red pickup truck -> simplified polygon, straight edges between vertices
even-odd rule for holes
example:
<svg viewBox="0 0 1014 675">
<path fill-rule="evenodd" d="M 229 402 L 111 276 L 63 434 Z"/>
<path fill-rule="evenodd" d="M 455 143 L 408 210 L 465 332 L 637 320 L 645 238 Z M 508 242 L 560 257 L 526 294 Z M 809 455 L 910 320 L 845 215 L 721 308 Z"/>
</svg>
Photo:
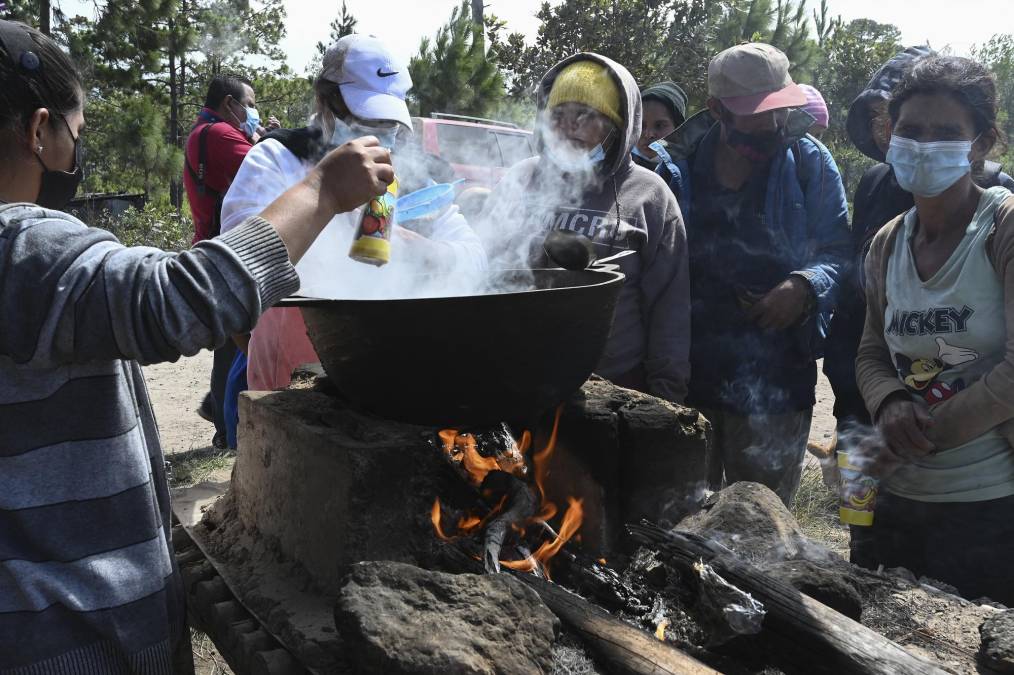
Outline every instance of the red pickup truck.
<svg viewBox="0 0 1014 675">
<path fill-rule="evenodd" d="M 535 155 L 534 142 L 532 133 L 513 124 L 480 118 L 440 113 L 434 113 L 428 118 L 416 117 L 412 119 L 415 134 L 425 152 L 438 157 L 452 165 L 456 178 L 466 180 L 462 187 L 483 186 L 491 189 L 502 177 L 508 168 L 520 161 Z"/>
</svg>

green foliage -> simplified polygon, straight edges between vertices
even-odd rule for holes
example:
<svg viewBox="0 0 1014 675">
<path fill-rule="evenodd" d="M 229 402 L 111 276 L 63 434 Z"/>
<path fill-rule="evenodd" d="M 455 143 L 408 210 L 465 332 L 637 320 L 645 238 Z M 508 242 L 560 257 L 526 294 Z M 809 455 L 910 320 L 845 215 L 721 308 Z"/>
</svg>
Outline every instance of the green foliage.
<svg viewBox="0 0 1014 675">
<path fill-rule="evenodd" d="M 318 42 L 316 46 L 318 53 L 322 56 L 329 45 L 344 37 L 355 33 L 358 20 L 348 9 L 346 0 L 342 0 L 338 16 L 330 23 L 330 34 L 328 43 Z"/>
<path fill-rule="evenodd" d="M 321 42 L 316 43 L 316 52 L 307 66 L 306 71 L 311 79 L 321 70 L 323 56 L 328 47 L 342 37 L 355 33 L 358 24 L 358 20 L 347 7 L 346 1 L 342 0 L 337 17 L 331 22 L 329 39 L 327 43 Z"/>
<path fill-rule="evenodd" d="M 155 199 L 164 196 L 170 181 L 178 176 L 182 166 L 182 151 L 167 140 L 165 109 L 150 97 L 138 97 L 115 91 L 107 95 L 93 93 L 86 107 L 88 131 L 82 138 L 86 169 L 82 192 L 142 191 Z"/>
<path fill-rule="evenodd" d="M 865 87 L 872 76 L 881 66 L 903 48 L 900 42 L 900 32 L 896 26 L 867 19 L 858 19 L 845 23 L 838 19 L 827 18 L 826 3 L 817 17 L 818 39 L 822 42 L 814 65 L 812 83 L 824 96 L 829 112 L 829 127 L 823 138 L 838 165 L 848 197 L 852 199 L 862 174 L 875 163 L 856 149 L 849 139 L 845 129 L 845 122 L 850 104 Z"/>
<path fill-rule="evenodd" d="M 454 8 L 449 22 L 439 29 L 435 39 L 422 38 L 418 55 L 410 60 L 409 69 L 414 85 L 409 97 L 409 105 L 415 114 L 428 115 L 432 112 L 443 112 L 483 116 L 500 105 L 504 97 L 504 83 L 493 52 L 486 53 L 484 31 L 478 29 L 473 21 L 468 0 L 464 0 L 459 7 Z"/>
<path fill-rule="evenodd" d="M 253 85 L 256 92 L 258 108 L 263 118 L 272 115 L 278 118 L 283 128 L 293 128 L 305 126 L 312 112 L 313 96 L 311 81 L 307 78 L 294 75 L 286 65 L 274 72 L 262 71 L 254 76 Z"/>
<path fill-rule="evenodd" d="M 825 39 L 818 67 L 812 80 L 813 85 L 822 93 L 829 104 L 830 122 L 830 133 L 842 135 L 849 104 L 863 90 L 875 71 L 903 48 L 900 42 L 900 32 L 896 26 L 877 22 L 867 19 L 857 19 L 845 24 L 839 24 Z"/>
<path fill-rule="evenodd" d="M 815 55 L 815 48 L 810 36 L 809 16 L 806 11 L 806 0 L 733 0 L 725 4 L 715 3 L 715 13 L 709 18 L 714 25 L 714 37 L 710 42 L 711 52 L 714 53 L 743 42 L 759 41 L 771 44 L 785 52 L 792 65 L 792 75 L 797 78 L 807 71 Z"/>
<path fill-rule="evenodd" d="M 674 79 L 693 91 L 703 87 L 708 57 L 708 8 L 712 4 L 703 0 L 566 0 L 558 5 L 543 4 L 537 15 L 541 22 L 534 45 L 526 45 L 522 35 L 515 33 L 503 35 L 503 26 L 486 24 L 490 35 L 490 50 L 501 65 L 511 97 L 516 100 L 531 100 L 540 79 L 549 68 L 562 59 L 579 51 L 592 51 L 608 57 L 627 67 L 638 81 L 645 84 L 664 79 Z"/>
<path fill-rule="evenodd" d="M 997 82 L 998 114 L 998 122 L 1008 141 L 1006 146 L 1002 142 L 994 153 L 1009 173 L 1014 164 L 1014 150 L 1008 142 L 1014 135 L 1014 34 L 994 34 L 984 45 L 973 47 L 972 56 L 991 70 Z"/>
<path fill-rule="evenodd" d="M 120 216 L 108 216 L 90 224 L 111 231 L 125 246 L 150 246 L 169 251 L 178 251 L 188 249 L 193 236 L 193 225 L 186 208 L 181 215 L 166 199 L 149 202 L 142 210 L 130 208 Z"/>
</svg>

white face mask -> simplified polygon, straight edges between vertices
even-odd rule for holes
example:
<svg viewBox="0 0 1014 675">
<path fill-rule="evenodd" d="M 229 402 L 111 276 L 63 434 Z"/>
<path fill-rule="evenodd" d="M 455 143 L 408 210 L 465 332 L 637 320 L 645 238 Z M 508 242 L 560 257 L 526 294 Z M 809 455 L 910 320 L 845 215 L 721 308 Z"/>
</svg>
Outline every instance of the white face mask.
<svg viewBox="0 0 1014 675">
<path fill-rule="evenodd" d="M 902 189 L 920 197 L 933 197 L 941 194 L 970 172 L 971 164 L 969 157 L 973 145 L 977 139 L 970 141 L 950 141 L 920 142 L 895 135 L 891 139 L 886 158 L 888 163 L 892 165 L 898 183 Z"/>
<path fill-rule="evenodd" d="M 397 122 L 375 126 L 359 120 L 351 116 L 345 120 L 335 119 L 335 126 L 331 141 L 331 146 L 338 146 L 355 139 L 367 136 L 376 136 L 383 147 L 390 149 L 394 147 L 399 129 Z"/>
</svg>

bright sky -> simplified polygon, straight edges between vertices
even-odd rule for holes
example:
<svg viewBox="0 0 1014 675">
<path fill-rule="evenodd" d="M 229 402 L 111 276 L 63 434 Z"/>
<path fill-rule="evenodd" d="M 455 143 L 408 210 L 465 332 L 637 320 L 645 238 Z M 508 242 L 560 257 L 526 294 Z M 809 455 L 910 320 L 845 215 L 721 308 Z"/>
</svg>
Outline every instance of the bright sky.
<svg viewBox="0 0 1014 675">
<path fill-rule="evenodd" d="M 966 55 L 973 44 L 982 44 L 995 32 L 1014 31 L 1014 2 L 1010 0 L 827 0 L 832 15 L 840 14 L 846 20 L 865 17 L 899 26 L 905 45 L 929 42 L 936 49 L 949 45 L 956 54 Z M 359 20 L 358 31 L 375 35 L 386 40 L 398 56 L 406 60 L 417 52 L 421 37 L 434 35 L 460 0 L 348 0 L 349 9 Z M 317 40 L 327 40 L 329 24 L 338 11 L 323 8 L 340 6 L 340 0 L 332 3 L 304 0 L 286 0 L 288 15 L 288 35 L 283 45 L 289 56 L 289 64 L 299 73 L 311 61 Z M 506 20 L 509 30 L 523 32 L 530 38 L 535 35 L 539 24 L 535 16 L 542 0 L 486 0 L 486 10 Z M 808 0 L 809 7 L 819 7 L 819 0 Z"/>
<path fill-rule="evenodd" d="M 905 45 L 929 42 L 937 50 L 949 45 L 955 54 L 966 55 L 973 44 L 982 44 L 995 32 L 1014 32 L 1014 0 L 827 0 L 832 15 L 840 15 L 847 20 L 864 17 L 899 26 Z M 461 0 L 348 0 L 348 7 L 359 20 L 358 31 L 384 38 L 398 56 L 406 61 L 417 52 L 421 37 L 434 35 Z M 288 55 L 288 63 L 297 72 L 303 72 L 314 56 L 316 41 L 326 41 L 329 34 L 329 24 L 337 15 L 342 0 L 284 0 L 288 13 L 287 36 L 281 45 Z M 542 0 L 485 0 L 487 10 L 506 20 L 510 31 L 520 31 L 531 39 L 536 33 L 539 23 L 535 17 Z M 91 13 L 91 3 L 86 0 L 57 0 L 67 13 Z M 810 7 L 818 7 L 820 0 L 807 0 Z"/>
</svg>

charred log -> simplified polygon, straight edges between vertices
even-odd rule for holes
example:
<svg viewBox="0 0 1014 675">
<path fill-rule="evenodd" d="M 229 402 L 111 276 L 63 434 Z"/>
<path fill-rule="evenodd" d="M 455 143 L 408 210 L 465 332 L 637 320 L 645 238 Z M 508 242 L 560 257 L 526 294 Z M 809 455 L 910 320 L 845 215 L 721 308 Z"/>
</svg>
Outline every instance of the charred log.
<svg viewBox="0 0 1014 675">
<path fill-rule="evenodd" d="M 603 609 L 553 583 L 529 574 L 510 572 L 534 590 L 552 612 L 578 634 L 583 642 L 609 672 L 634 675 L 663 675 L 668 674 L 713 675 L 718 672 L 676 648 L 635 627 L 615 618 Z M 462 572 L 481 573 L 482 565 L 456 546 L 448 544 L 443 551 L 448 566 Z"/>
<path fill-rule="evenodd" d="M 485 531 L 484 560 L 486 573 L 500 572 L 500 556 L 506 536 L 511 532 L 512 528 L 521 528 L 526 521 L 535 515 L 538 508 L 538 498 L 526 482 L 512 475 L 498 471 L 489 473 L 485 484 L 506 480 L 508 484 L 505 507 L 501 513 L 488 523 Z"/>
<path fill-rule="evenodd" d="M 750 594 L 764 605 L 766 613 L 759 639 L 751 645 L 772 645 L 770 656 L 779 666 L 796 672 L 855 673 L 874 673 L 910 675 L 939 674 L 946 672 L 928 662 L 914 656 L 892 641 L 800 592 L 785 582 L 775 579 L 737 558 L 725 548 L 696 534 L 679 531 L 667 531 L 645 521 L 640 525 L 628 525 L 631 536 L 638 542 L 656 549 L 687 578 L 693 578 L 694 564 L 708 563 L 727 581 Z"/>
</svg>

